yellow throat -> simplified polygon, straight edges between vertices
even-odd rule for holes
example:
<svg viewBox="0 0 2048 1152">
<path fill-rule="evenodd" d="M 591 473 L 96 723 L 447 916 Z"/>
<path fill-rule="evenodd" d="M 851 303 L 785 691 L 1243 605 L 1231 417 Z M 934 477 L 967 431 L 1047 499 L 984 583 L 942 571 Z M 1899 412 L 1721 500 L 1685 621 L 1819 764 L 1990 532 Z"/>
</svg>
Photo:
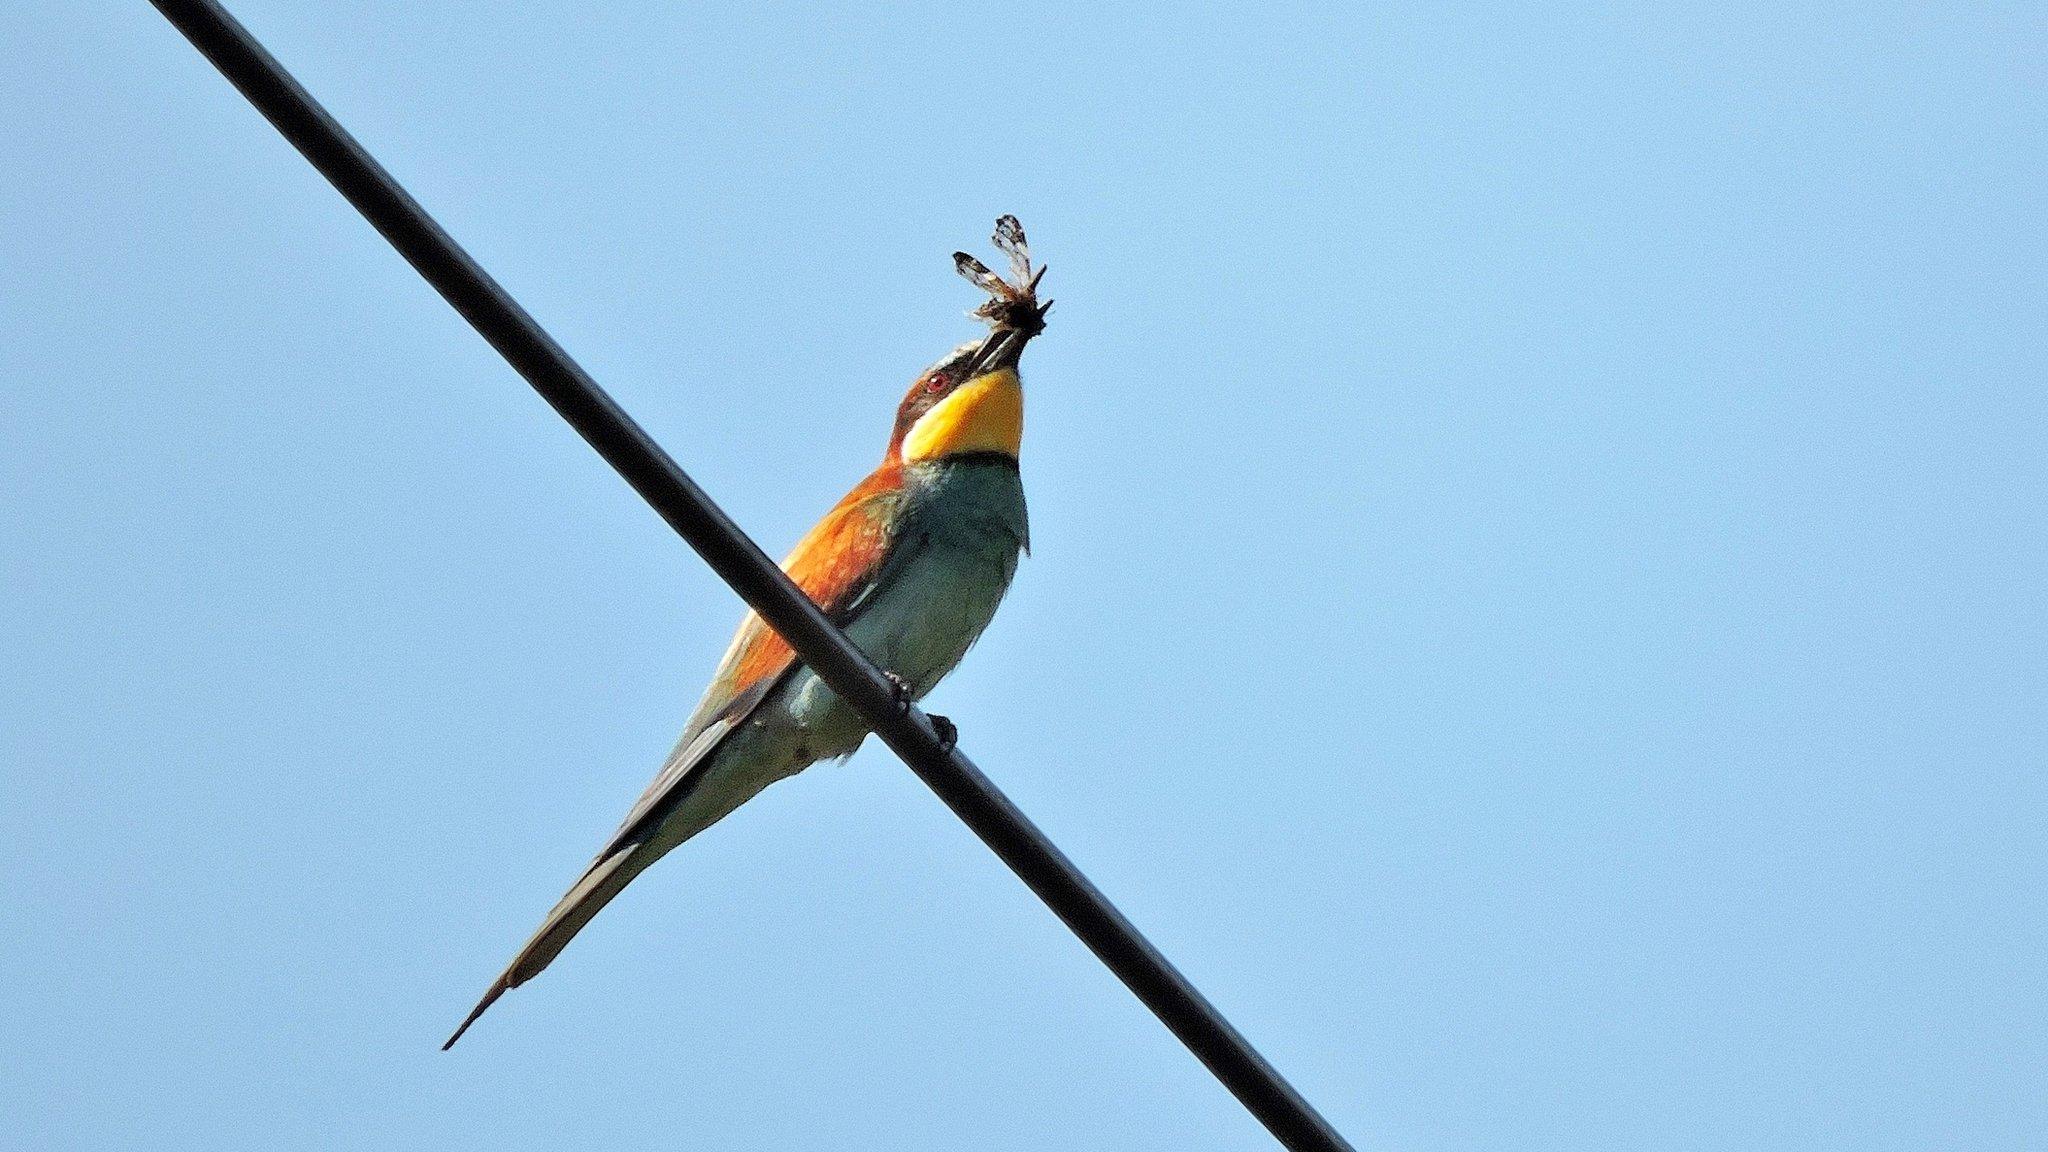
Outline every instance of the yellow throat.
<svg viewBox="0 0 2048 1152">
<path fill-rule="evenodd" d="M 1005 368 L 978 377 L 961 386 L 917 420 L 906 435 L 901 450 L 903 460 L 913 462 L 972 452 L 999 452 L 1016 458 L 1020 448 L 1023 423 L 1023 396 L 1020 378 L 1014 369 Z"/>
</svg>

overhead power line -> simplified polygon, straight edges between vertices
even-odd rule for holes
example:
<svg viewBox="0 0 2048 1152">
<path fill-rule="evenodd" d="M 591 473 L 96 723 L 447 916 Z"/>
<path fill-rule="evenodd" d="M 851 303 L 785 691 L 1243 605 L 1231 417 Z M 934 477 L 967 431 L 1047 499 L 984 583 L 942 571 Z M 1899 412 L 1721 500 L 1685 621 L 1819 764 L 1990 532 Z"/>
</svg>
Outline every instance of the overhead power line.
<svg viewBox="0 0 2048 1152">
<path fill-rule="evenodd" d="M 902 759 L 1068 926 L 1285 1146 L 1298 1152 L 1350 1152 L 1350 1146 L 965 755 L 945 742 L 921 710 L 901 705 L 895 685 L 836 627 L 678 465 L 225 9 L 213 0 L 152 0 L 156 7 L 511 365 L 603 457 Z"/>
</svg>

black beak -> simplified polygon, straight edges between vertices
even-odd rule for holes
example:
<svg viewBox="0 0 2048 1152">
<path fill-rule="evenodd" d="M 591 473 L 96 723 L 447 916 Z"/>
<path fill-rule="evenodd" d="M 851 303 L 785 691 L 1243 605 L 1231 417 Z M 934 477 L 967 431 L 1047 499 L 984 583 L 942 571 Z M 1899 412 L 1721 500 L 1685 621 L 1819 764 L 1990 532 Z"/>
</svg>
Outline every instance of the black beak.
<svg viewBox="0 0 2048 1152">
<path fill-rule="evenodd" d="M 1045 329 L 1045 316 L 1054 302 L 1049 300 L 1040 305 L 1029 293 L 1008 301 L 1008 305 L 990 318 L 995 325 L 994 329 L 970 358 L 966 378 L 970 379 L 995 371 L 1016 367 L 1026 344 Z M 1038 280 L 1035 276 L 1030 284 L 1034 289 Z"/>
<path fill-rule="evenodd" d="M 1031 337 L 1021 330 L 1010 328 L 999 328 L 992 331 L 971 357 L 965 379 L 971 379 L 1007 368 L 1015 369 L 1022 352 Z"/>
</svg>

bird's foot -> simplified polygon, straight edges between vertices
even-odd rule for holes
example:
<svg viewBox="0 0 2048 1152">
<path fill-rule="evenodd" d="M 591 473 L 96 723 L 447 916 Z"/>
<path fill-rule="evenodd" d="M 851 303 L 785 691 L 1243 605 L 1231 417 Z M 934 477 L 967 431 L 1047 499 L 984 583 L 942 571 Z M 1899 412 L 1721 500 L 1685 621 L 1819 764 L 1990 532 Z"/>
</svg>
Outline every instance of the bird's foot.
<svg viewBox="0 0 2048 1152">
<path fill-rule="evenodd" d="M 894 689 L 894 702 L 898 712 L 908 714 L 914 702 L 914 692 L 908 681 L 892 671 L 884 670 L 883 674 L 890 682 Z"/>
<path fill-rule="evenodd" d="M 884 675 L 890 682 L 894 690 L 894 700 L 899 713 L 909 714 L 914 702 L 914 690 L 908 681 L 893 671 L 884 670 Z M 957 743 L 958 733 L 957 728 L 950 719 L 935 713 L 927 716 L 944 749 L 950 751 Z"/>
</svg>

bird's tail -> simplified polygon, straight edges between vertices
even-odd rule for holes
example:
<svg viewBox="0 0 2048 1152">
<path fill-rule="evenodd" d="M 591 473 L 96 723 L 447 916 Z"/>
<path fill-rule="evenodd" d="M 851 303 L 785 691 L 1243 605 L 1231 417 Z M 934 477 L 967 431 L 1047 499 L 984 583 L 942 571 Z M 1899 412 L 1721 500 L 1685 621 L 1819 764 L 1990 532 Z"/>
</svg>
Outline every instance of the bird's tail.
<svg viewBox="0 0 2048 1152">
<path fill-rule="evenodd" d="M 539 928 L 442 1047 L 446 1052 L 495 1001 L 543 971 L 595 915 L 638 875 L 666 853 L 732 811 L 774 777 L 757 778 L 750 784 L 714 788 L 707 797 L 702 791 L 706 773 L 730 734 L 779 680 L 765 677 L 760 685 L 743 694 L 721 715 L 681 743 L 594 863 L 553 908 Z"/>
<path fill-rule="evenodd" d="M 623 844 L 597 861 L 559 901 L 535 933 L 442 1047 L 443 1052 L 452 1047 L 478 1018 L 509 989 L 516 988 L 544 970 L 588 922 L 635 877 L 664 853 L 643 839 Z"/>
</svg>

